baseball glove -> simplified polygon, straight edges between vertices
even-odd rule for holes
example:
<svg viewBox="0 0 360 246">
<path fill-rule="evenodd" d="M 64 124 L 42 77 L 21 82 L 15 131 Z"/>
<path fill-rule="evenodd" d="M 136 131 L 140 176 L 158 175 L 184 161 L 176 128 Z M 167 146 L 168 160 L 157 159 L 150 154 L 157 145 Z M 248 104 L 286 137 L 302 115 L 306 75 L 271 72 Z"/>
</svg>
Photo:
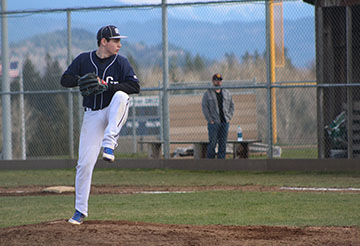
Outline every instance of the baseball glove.
<svg viewBox="0 0 360 246">
<path fill-rule="evenodd" d="M 94 95 L 99 94 L 107 90 L 108 87 L 106 82 L 105 81 L 100 79 L 96 74 L 92 73 L 89 73 L 84 75 L 78 79 L 78 85 L 82 96 L 88 96 L 94 94 Z"/>
</svg>

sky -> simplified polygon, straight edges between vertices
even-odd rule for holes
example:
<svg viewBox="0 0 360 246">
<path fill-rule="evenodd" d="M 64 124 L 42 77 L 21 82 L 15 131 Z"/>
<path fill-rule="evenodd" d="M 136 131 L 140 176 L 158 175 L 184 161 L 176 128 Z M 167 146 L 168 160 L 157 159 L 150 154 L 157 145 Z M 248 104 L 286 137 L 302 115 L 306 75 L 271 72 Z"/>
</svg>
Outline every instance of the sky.
<svg viewBox="0 0 360 246">
<path fill-rule="evenodd" d="M 233 20 L 240 21 L 250 21 L 263 20 L 265 15 L 265 6 L 264 2 L 255 1 L 253 2 L 247 2 L 239 4 L 225 4 L 220 7 L 218 6 L 207 5 L 207 6 L 202 5 L 183 7 L 176 7 L 168 8 L 168 13 L 169 17 L 175 17 L 179 19 L 205 21 L 213 22 L 214 23 Z M 34 9 L 72 8 L 81 7 L 109 6 L 122 5 L 160 4 L 162 0 L 78 0 L 7 0 L 8 11 L 14 11 Z M 300 0 L 289 0 L 284 2 L 284 19 L 295 19 L 312 16 L 314 15 L 314 7 Z M 168 3 L 208 2 L 208 0 L 167 0 Z M 146 20 L 146 16 L 143 16 L 141 21 Z M 227 1 L 221 0 L 218 2 L 225 2 Z M 148 18 L 152 18 L 150 15 Z M 221 18 L 216 17 L 221 16 Z"/>
<path fill-rule="evenodd" d="M 206 5 L 176 6 L 171 6 L 171 3 L 200 2 L 210 2 L 206 0 L 167 0 L 170 5 L 168 8 L 168 16 L 169 22 L 176 23 L 181 22 L 194 28 L 188 32 L 197 35 L 203 35 L 199 31 L 207 31 L 212 28 L 220 33 L 233 30 L 232 26 L 247 26 L 249 22 L 259 21 L 263 25 L 265 22 L 265 2 L 258 0 L 249 0 L 239 3 L 227 3 L 223 0 L 218 0 L 219 4 Z M 160 29 L 149 30 L 148 26 L 154 27 L 155 24 L 160 28 L 161 8 L 141 7 L 135 8 L 127 8 L 115 11 L 108 10 L 80 11 L 71 12 L 72 28 L 81 28 L 96 33 L 99 27 L 111 23 L 122 27 L 125 35 L 131 36 L 131 41 L 134 42 L 146 41 L 147 45 L 156 45 L 161 39 L 161 34 Z M 64 29 L 66 26 L 66 12 L 56 12 L 54 13 L 43 13 L 39 14 L 23 13 L 15 15 L 9 15 L 9 26 L 13 25 L 14 27 L 21 26 L 21 28 L 13 28 L 9 36 L 10 42 L 17 42 L 37 34 L 49 32 L 55 30 Z M 7 10 L 10 11 L 59 9 L 89 7 L 103 7 L 127 5 L 156 4 L 160 4 L 162 0 L 7 0 Z M 283 8 L 284 20 L 292 20 L 301 19 L 295 23 L 302 23 L 314 18 L 314 7 L 300 0 L 284 0 Z M 184 46 L 193 52 L 199 52 L 194 48 L 191 50 L 192 39 L 185 35 L 177 38 L 176 33 L 169 31 L 169 40 L 174 44 L 180 47 Z M 239 37 L 249 40 L 258 33 L 262 31 L 258 27 L 247 31 L 247 34 Z M 211 32 L 212 37 L 219 41 L 226 39 L 226 37 Z M 132 30 L 127 30 L 126 27 L 133 27 L 138 26 L 141 31 L 130 34 Z M 249 26 L 257 27 L 259 23 L 249 23 Z M 229 21 L 236 21 L 239 22 L 234 25 Z M 211 42 L 208 46 L 213 50 L 213 45 Z M 255 39 L 253 43 L 262 42 Z M 186 45 L 184 40 L 191 42 Z M 154 35 L 153 31 L 158 31 Z M 204 49 L 209 48 L 205 45 Z M 208 28 L 202 28 L 207 25 Z M 299 35 L 300 38 L 305 35 Z M 261 50 L 261 47 L 256 49 Z M 292 30 L 285 30 L 289 32 Z"/>
</svg>

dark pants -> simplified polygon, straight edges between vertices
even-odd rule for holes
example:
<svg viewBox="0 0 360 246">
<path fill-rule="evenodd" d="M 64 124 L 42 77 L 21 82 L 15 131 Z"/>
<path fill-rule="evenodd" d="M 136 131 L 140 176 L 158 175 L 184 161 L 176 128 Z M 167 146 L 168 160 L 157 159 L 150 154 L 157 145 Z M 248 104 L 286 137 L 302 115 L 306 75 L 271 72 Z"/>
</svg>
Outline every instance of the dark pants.
<svg viewBox="0 0 360 246">
<path fill-rule="evenodd" d="M 216 123 L 212 124 L 208 123 L 208 130 L 209 144 L 207 150 L 207 159 L 211 159 L 215 158 L 215 150 L 217 142 L 218 144 L 218 153 L 217 158 L 220 159 L 225 159 L 226 151 L 226 145 L 228 133 L 229 125 L 229 123 Z"/>
</svg>

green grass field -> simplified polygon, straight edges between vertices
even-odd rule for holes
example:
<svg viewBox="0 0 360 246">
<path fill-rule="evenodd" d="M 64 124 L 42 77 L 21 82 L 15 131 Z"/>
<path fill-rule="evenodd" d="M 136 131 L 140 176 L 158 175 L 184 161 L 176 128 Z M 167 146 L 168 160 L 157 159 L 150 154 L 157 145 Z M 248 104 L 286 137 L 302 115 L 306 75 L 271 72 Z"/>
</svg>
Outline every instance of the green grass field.
<svg viewBox="0 0 360 246">
<path fill-rule="evenodd" d="M 217 190 L 186 193 L 154 194 L 91 195 L 89 203 L 89 220 L 125 220 L 177 224 L 213 224 L 236 225 L 283 225 L 306 226 L 360 226 L 360 193 L 322 192 L 280 192 L 270 191 L 266 192 L 237 190 L 231 191 L 221 191 Z M 242 186 L 251 185 L 268 186 L 329 187 L 346 188 L 351 187 L 360 188 L 360 172 L 343 172 L 331 173 L 309 172 L 253 172 L 231 171 L 205 171 L 151 170 L 95 169 L 93 179 L 93 185 L 136 186 L 159 186 L 224 186 L 229 185 Z M 0 227 L 5 227 L 70 218 L 73 212 L 74 194 L 68 195 L 34 196 L 0 197 Z M 5 171 L 0 171 L 0 187 L 10 187 L 39 185 L 43 186 L 58 185 L 74 185 L 75 169 L 61 170 Z"/>
<path fill-rule="evenodd" d="M 314 159 L 318 158 L 317 148 L 312 148 L 310 147 L 306 148 L 302 147 L 286 146 L 280 146 L 282 150 L 281 155 L 281 157 L 276 157 L 274 158 L 293 159 Z M 250 153 L 249 159 L 266 159 L 267 157 L 267 153 L 263 152 L 265 153 Z M 233 158 L 231 157 L 233 156 L 229 155 L 229 159 Z"/>
</svg>

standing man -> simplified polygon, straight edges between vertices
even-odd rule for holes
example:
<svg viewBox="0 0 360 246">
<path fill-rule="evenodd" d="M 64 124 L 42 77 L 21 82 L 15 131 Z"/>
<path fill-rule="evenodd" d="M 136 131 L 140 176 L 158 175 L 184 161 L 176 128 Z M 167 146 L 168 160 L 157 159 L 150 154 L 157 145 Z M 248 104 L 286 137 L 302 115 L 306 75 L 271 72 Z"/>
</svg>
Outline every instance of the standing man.
<svg viewBox="0 0 360 246">
<path fill-rule="evenodd" d="M 129 62 L 125 57 L 118 55 L 118 52 L 122 46 L 121 39 L 128 37 L 120 35 L 118 28 L 112 25 L 101 27 L 97 34 L 97 50 L 84 53 L 77 56 L 69 66 L 62 76 L 61 81 L 61 85 L 65 87 L 74 87 L 79 86 L 83 98 L 84 114 L 80 137 L 79 150 L 79 157 L 76 168 L 75 189 L 75 212 L 73 216 L 68 222 L 75 224 L 81 224 L 84 218 L 88 216 L 88 202 L 90 191 L 92 175 L 101 148 L 103 148 L 103 159 L 110 162 L 114 162 L 114 150 L 116 146 L 120 131 L 127 119 L 129 106 L 129 94 L 139 93 L 140 89 L 139 82 Z"/>
<path fill-rule="evenodd" d="M 207 150 L 207 158 L 211 159 L 215 158 L 215 149 L 217 143 L 218 145 L 218 152 L 217 159 L 225 159 L 227 138 L 228 134 L 229 124 L 234 112 L 234 104 L 229 90 L 221 88 L 222 80 L 222 75 L 218 73 L 213 75 L 212 82 L 215 88 L 208 89 L 204 94 L 202 100 L 202 110 L 205 117 L 208 123 L 208 130 L 209 144 Z"/>
</svg>

